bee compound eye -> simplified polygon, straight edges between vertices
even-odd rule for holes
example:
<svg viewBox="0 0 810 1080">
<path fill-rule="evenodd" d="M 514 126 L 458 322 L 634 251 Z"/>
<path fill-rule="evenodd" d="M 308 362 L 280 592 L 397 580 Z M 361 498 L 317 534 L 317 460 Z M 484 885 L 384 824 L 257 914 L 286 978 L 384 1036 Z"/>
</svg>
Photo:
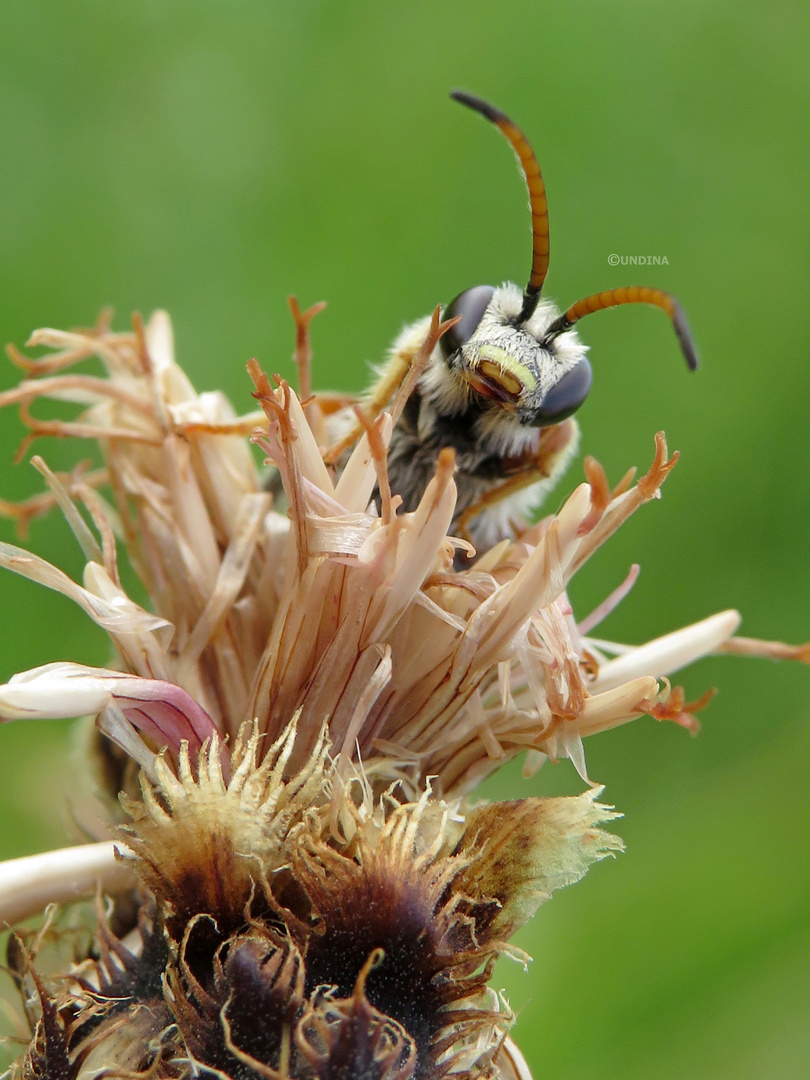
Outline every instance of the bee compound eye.
<svg viewBox="0 0 810 1080">
<path fill-rule="evenodd" d="M 473 287 L 462 292 L 448 305 L 443 314 L 444 320 L 460 317 L 460 321 L 446 332 L 441 339 L 441 345 L 445 358 L 448 358 L 466 343 L 478 327 L 495 291 L 493 286 L 484 285 Z"/>
<path fill-rule="evenodd" d="M 552 387 L 535 413 L 532 421 L 535 426 L 547 426 L 558 423 L 568 418 L 579 408 L 586 398 L 592 383 L 592 370 L 588 360 L 582 359 L 571 369 Z"/>
</svg>

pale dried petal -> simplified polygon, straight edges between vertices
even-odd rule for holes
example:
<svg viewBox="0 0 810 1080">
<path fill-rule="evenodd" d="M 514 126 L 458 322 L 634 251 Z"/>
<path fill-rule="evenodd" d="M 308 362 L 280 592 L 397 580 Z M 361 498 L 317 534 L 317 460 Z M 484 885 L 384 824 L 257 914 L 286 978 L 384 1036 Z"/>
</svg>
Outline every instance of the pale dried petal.
<svg viewBox="0 0 810 1080">
<path fill-rule="evenodd" d="M 102 628 L 116 634 L 143 633 L 169 626 L 167 620 L 146 611 L 129 599 L 121 589 L 111 583 L 113 594 L 112 600 L 105 600 L 78 585 L 62 572 L 41 558 L 10 544 L 0 542 L 0 565 L 20 575 L 61 593 L 74 601 Z M 102 567 L 96 567 L 101 575 L 107 576 Z"/>
<path fill-rule="evenodd" d="M 331 496 L 335 497 L 335 489 L 299 400 L 295 392 L 289 390 L 289 413 L 296 445 L 296 451 L 302 476 Z M 277 390 L 277 398 L 281 392 Z"/>
<path fill-rule="evenodd" d="M 221 560 L 216 580 L 207 603 L 182 651 L 179 661 L 177 676 L 182 683 L 190 676 L 190 670 L 215 634 L 242 588 L 259 536 L 259 532 L 269 505 L 269 496 L 262 494 L 252 494 L 244 497 L 235 522 L 233 537 Z"/>
<path fill-rule="evenodd" d="M 585 736 L 600 731 L 604 731 L 633 719 L 637 716 L 643 702 L 651 700 L 657 692 L 657 680 L 651 676 L 641 676 L 621 683 L 612 689 L 602 691 L 587 698 L 584 707 L 577 720 L 577 725 L 581 735 Z"/>
<path fill-rule="evenodd" d="M 451 523 L 455 507 L 456 489 L 452 477 L 452 467 L 449 461 L 430 483 L 416 511 L 411 515 L 406 515 L 403 523 L 383 528 L 397 530 L 396 564 L 388 587 L 383 587 L 376 597 L 374 606 L 377 610 L 370 616 L 365 640 L 380 640 L 386 637 L 435 565 L 437 553 Z M 364 562 L 364 553 L 361 549 L 359 561 Z M 379 611 L 381 596 L 385 600 Z"/>
<path fill-rule="evenodd" d="M 33 456 L 32 463 L 45 479 L 81 548 L 87 561 L 103 564 L 103 553 L 100 545 L 79 512 L 78 508 L 59 479 L 47 466 L 40 456 Z"/>
<path fill-rule="evenodd" d="M 115 854 L 122 847 L 109 841 L 52 851 L 7 861 L 0 863 L 0 925 L 11 925 L 40 913 L 49 904 L 66 904 L 91 896 L 100 888 L 108 892 L 123 891 L 132 887 L 135 880 L 131 866 Z"/>
<path fill-rule="evenodd" d="M 6 684 L 0 687 L 0 720 L 73 718 L 101 713 L 113 699 L 127 720 L 139 730 L 177 754 L 183 741 L 197 750 L 217 732 L 209 716 L 190 696 L 177 685 L 163 681 L 144 679 L 124 673 L 64 662 L 57 662 L 17 674 Z"/>
<path fill-rule="evenodd" d="M 634 648 L 615 659 L 601 666 L 592 689 L 599 691 L 611 689 L 639 676 L 646 675 L 661 677 L 669 674 L 716 650 L 733 635 L 741 620 L 740 614 L 732 609 L 709 617 L 701 621 L 658 638 L 642 646 Z"/>
<path fill-rule="evenodd" d="M 348 513 L 357 513 L 367 510 L 377 479 L 373 455 L 368 436 L 364 433 L 354 449 L 335 487 L 335 499 L 344 506 Z M 390 416 L 386 414 L 380 432 L 380 437 L 384 448 L 388 448 L 394 424 Z"/>
</svg>

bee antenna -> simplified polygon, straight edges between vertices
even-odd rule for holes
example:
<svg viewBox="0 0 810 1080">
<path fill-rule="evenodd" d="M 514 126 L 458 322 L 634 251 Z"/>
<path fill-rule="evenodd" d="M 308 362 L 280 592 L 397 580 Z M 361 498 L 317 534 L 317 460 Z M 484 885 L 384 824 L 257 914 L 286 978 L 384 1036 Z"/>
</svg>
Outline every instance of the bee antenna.
<svg viewBox="0 0 810 1080">
<path fill-rule="evenodd" d="M 522 131 L 502 112 L 482 99 L 464 91 L 456 90 L 449 95 L 455 100 L 476 111 L 495 124 L 509 141 L 517 156 L 528 188 L 532 222 L 533 257 L 530 277 L 523 294 L 523 303 L 517 324 L 525 323 L 535 311 L 549 266 L 549 223 L 546 193 L 539 165 L 532 149 Z"/>
<path fill-rule="evenodd" d="M 696 370 L 698 366 L 698 359 L 696 349 L 682 309 L 677 301 L 672 295 L 661 290 L 645 287 L 632 286 L 610 290 L 590 295 L 576 302 L 550 324 L 541 343 L 545 345 L 567 330 L 582 317 L 604 309 L 631 303 L 643 303 L 655 306 L 663 310 L 671 318 L 677 338 L 689 369 Z"/>
</svg>

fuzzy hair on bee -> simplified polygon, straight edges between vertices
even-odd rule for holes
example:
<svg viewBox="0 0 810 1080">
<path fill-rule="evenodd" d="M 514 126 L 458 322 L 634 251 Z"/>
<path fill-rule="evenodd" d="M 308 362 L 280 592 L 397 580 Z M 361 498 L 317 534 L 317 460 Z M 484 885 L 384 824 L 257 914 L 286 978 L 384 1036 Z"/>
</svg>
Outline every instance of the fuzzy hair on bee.
<svg viewBox="0 0 810 1080">
<path fill-rule="evenodd" d="M 452 323 L 433 349 L 400 414 L 392 434 L 388 457 L 388 475 L 392 491 L 401 497 L 404 511 L 414 510 L 436 469 L 440 451 L 450 447 L 455 453 L 457 500 L 453 531 L 480 550 L 519 532 L 560 476 L 578 448 L 579 428 L 573 416 L 591 389 L 592 374 L 587 351 L 573 326 L 586 314 L 626 304 L 644 303 L 661 308 L 670 317 L 689 369 L 697 368 L 696 352 L 682 310 L 673 296 L 659 289 L 635 286 L 614 289 L 588 296 L 562 311 L 540 295 L 549 266 L 549 223 L 545 190 L 538 162 L 525 136 L 505 114 L 481 99 L 460 90 L 450 96 L 497 125 L 515 151 L 528 188 L 532 222 L 532 266 L 527 285 L 474 286 L 462 292 L 444 308 L 443 317 Z M 385 366 L 360 404 L 371 418 L 387 407 L 415 361 L 431 325 L 428 317 L 406 327 L 395 341 Z M 325 459 L 339 464 L 358 428 L 349 409 L 331 415 L 328 434 L 335 440 Z"/>
</svg>

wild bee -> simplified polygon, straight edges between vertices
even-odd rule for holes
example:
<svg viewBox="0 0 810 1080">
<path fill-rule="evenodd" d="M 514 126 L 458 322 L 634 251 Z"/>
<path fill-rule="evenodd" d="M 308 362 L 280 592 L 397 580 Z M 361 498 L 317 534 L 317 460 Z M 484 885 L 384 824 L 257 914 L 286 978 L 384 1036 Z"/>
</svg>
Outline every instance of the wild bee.
<svg viewBox="0 0 810 1080">
<path fill-rule="evenodd" d="M 634 286 L 609 290 L 582 298 L 562 312 L 540 296 L 549 266 L 549 223 L 545 190 L 538 162 L 524 134 L 504 113 L 474 95 L 455 90 L 450 97 L 483 115 L 500 129 L 516 153 L 529 192 L 533 248 L 531 273 L 523 291 L 515 284 L 473 286 L 458 294 L 443 311 L 444 320 L 458 320 L 440 339 L 403 408 L 392 435 L 387 463 L 391 490 L 402 497 L 404 510 L 414 509 L 435 471 L 439 451 L 448 446 L 455 450 L 458 497 L 454 531 L 482 549 L 517 531 L 551 488 L 577 449 L 579 429 L 573 415 L 591 390 L 592 374 L 584 346 L 573 327 L 585 315 L 622 304 L 646 303 L 663 309 L 670 317 L 689 369 L 697 368 L 697 355 L 681 308 L 673 296 L 658 289 Z M 429 330 L 429 317 L 406 327 L 394 343 L 388 363 L 362 405 L 372 416 L 386 406 L 405 376 Z M 335 462 L 350 440 L 345 434 L 326 456 Z"/>
</svg>

